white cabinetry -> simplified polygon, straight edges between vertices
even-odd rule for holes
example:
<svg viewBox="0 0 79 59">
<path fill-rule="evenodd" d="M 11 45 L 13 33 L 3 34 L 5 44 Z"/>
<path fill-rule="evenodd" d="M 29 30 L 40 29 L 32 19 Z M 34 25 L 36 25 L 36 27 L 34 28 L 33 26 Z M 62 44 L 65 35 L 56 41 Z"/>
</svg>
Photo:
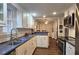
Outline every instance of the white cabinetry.
<svg viewBox="0 0 79 59">
<path fill-rule="evenodd" d="M 34 28 L 34 23 L 33 16 L 29 13 L 28 15 L 25 11 L 23 14 L 23 27 L 28 28 Z"/>
<path fill-rule="evenodd" d="M 48 36 L 44 36 L 43 34 L 43 36 L 39 35 L 37 36 L 36 37 L 37 43 L 37 47 L 41 47 L 48 48 L 49 44 Z"/>
<path fill-rule="evenodd" d="M 5 20 L 7 20 L 7 4 L 5 3 L 0 3 L 0 26 L 5 26 Z"/>
<path fill-rule="evenodd" d="M 67 42 L 66 45 L 66 55 L 75 55 L 75 47 L 70 44 Z"/>
<path fill-rule="evenodd" d="M 32 55 L 36 47 L 36 38 L 34 37 L 32 38 L 28 41 L 17 48 L 16 49 L 16 55 Z"/>
</svg>

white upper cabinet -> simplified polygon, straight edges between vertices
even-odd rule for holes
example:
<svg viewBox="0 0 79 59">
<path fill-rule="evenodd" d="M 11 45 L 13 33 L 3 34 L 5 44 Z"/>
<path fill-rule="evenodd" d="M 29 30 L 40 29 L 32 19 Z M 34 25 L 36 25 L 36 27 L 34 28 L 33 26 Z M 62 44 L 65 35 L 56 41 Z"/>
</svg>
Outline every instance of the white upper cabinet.
<svg viewBox="0 0 79 59">
<path fill-rule="evenodd" d="M 22 24 L 23 22 L 23 27 L 28 28 L 28 22 L 27 15 L 24 11 L 23 14 L 23 20 Z"/>
<path fill-rule="evenodd" d="M 3 21 L 3 4 L 0 4 L 0 21 Z"/>
<path fill-rule="evenodd" d="M 17 8 L 12 5 L 11 3 L 7 3 L 7 6 L 4 7 L 8 9 L 4 10 L 7 12 L 3 15 L 7 17 L 3 17 L 5 18 L 5 25 L 6 25 L 3 29 L 4 32 L 10 33 L 12 28 L 16 28 L 17 24 L 16 19 L 17 21 Z"/>
<path fill-rule="evenodd" d="M 0 26 L 5 26 L 5 22 L 7 18 L 7 4 L 5 3 L 0 3 Z"/>
<path fill-rule="evenodd" d="M 22 16 L 23 14 L 21 9 L 17 9 L 17 27 L 23 27 L 22 20 L 23 17 Z"/>
<path fill-rule="evenodd" d="M 23 28 L 33 28 L 34 26 L 34 21 L 32 16 L 29 12 L 28 16 L 26 12 L 24 12 L 27 10 L 25 10 L 17 4 L 13 3 L 0 3 L 0 26 L 4 26 L 5 24 L 6 28 L 3 29 L 7 29 L 3 31 L 7 31 L 8 30 L 7 27 L 12 28 L 16 27 Z M 26 13 L 26 16 L 25 14 Z"/>
<path fill-rule="evenodd" d="M 23 13 L 23 27 L 29 28 L 33 28 L 34 26 L 34 20 L 31 14 Z"/>
</svg>

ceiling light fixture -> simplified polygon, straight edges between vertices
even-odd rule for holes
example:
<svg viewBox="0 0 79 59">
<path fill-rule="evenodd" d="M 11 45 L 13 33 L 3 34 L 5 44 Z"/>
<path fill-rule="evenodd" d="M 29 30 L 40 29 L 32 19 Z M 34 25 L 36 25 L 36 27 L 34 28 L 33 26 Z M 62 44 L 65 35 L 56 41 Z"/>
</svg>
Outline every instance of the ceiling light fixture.
<svg viewBox="0 0 79 59">
<path fill-rule="evenodd" d="M 32 13 L 32 16 L 36 17 L 38 15 L 36 13 Z"/>
<path fill-rule="evenodd" d="M 46 15 L 43 15 L 43 18 L 46 18 Z"/>
<path fill-rule="evenodd" d="M 45 24 L 48 24 L 48 21 L 45 21 Z"/>
<path fill-rule="evenodd" d="M 55 15 L 58 13 L 54 12 L 51 14 Z"/>
</svg>

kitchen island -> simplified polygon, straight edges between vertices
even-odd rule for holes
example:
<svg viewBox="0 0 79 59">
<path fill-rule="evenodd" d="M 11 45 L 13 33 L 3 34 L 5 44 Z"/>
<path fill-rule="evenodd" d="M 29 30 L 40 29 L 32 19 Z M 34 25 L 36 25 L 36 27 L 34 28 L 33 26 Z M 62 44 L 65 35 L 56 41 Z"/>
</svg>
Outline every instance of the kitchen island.
<svg viewBox="0 0 79 59">
<path fill-rule="evenodd" d="M 37 47 L 44 48 L 48 48 L 49 47 L 49 43 L 48 32 L 35 32 L 34 34 L 36 35 L 37 43 Z"/>
</svg>

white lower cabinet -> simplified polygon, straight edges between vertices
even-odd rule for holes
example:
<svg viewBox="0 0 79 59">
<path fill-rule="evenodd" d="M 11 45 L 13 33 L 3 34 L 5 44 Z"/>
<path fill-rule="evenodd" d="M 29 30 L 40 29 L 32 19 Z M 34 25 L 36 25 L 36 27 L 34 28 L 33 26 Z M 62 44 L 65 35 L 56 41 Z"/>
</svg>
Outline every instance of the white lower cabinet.
<svg viewBox="0 0 79 59">
<path fill-rule="evenodd" d="M 66 55 L 75 55 L 75 47 L 70 44 L 67 42 L 66 45 Z"/>
<path fill-rule="evenodd" d="M 48 48 L 49 44 L 48 36 L 44 36 L 43 34 L 43 36 L 39 35 L 37 36 L 36 37 L 37 43 L 37 47 L 41 47 Z"/>
<path fill-rule="evenodd" d="M 32 38 L 28 41 L 17 48 L 16 49 L 16 55 L 32 55 L 36 47 L 36 38 L 34 37 Z"/>
</svg>

